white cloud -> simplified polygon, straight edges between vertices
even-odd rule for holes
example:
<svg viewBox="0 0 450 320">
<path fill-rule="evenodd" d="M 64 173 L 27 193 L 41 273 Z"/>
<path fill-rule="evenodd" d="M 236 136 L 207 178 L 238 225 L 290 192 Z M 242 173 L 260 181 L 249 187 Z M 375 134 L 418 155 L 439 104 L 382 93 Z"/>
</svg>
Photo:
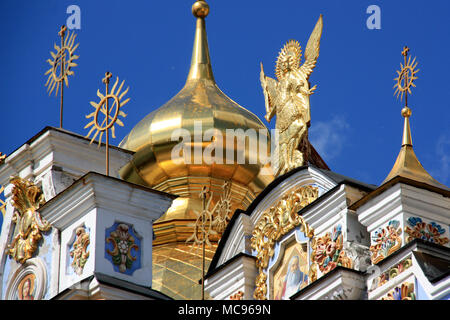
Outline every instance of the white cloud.
<svg viewBox="0 0 450 320">
<path fill-rule="evenodd" d="M 313 122 L 309 131 L 309 138 L 311 143 L 320 155 L 325 159 L 329 160 L 338 156 L 341 152 L 346 141 L 348 132 L 350 127 L 344 116 L 335 116 L 330 121 L 326 122 Z"/>
</svg>

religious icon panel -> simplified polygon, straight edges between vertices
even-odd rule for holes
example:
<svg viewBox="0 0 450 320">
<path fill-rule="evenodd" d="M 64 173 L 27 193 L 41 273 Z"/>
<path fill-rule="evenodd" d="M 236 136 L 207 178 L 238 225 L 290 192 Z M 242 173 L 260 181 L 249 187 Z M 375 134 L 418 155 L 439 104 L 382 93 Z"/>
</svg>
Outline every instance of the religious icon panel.
<svg viewBox="0 0 450 320">
<path fill-rule="evenodd" d="M 307 248 L 307 243 L 298 243 L 294 241 L 286 247 L 280 264 L 274 272 L 273 296 L 275 300 L 288 300 L 293 295 L 308 284 L 308 271 Z"/>
</svg>

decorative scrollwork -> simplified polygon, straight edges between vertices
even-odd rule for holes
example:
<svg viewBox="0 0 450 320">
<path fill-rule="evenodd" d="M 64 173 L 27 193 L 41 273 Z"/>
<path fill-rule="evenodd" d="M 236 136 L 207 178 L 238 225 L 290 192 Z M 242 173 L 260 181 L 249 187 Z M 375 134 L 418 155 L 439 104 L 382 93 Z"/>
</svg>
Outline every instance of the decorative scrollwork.
<svg viewBox="0 0 450 320">
<path fill-rule="evenodd" d="M 267 288 L 266 282 L 267 276 L 264 271 L 268 266 L 269 259 L 273 256 L 275 243 L 283 236 L 295 228 L 299 226 L 301 231 L 308 237 L 314 237 L 314 231 L 298 213 L 299 210 L 316 200 L 318 196 L 318 188 L 311 186 L 304 186 L 289 193 L 280 199 L 277 203 L 264 213 L 256 225 L 252 233 L 251 246 L 256 252 L 256 265 L 259 270 L 259 274 L 256 279 L 256 288 L 254 294 L 255 299 L 266 300 Z"/>
</svg>

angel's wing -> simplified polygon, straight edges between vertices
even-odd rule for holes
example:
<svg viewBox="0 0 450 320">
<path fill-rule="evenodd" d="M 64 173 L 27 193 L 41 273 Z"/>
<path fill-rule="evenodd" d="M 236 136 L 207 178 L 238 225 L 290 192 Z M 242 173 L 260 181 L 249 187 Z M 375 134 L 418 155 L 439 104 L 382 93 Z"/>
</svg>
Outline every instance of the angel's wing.
<svg viewBox="0 0 450 320">
<path fill-rule="evenodd" d="M 307 80 L 308 79 L 314 68 L 316 64 L 319 55 L 320 45 L 320 41 L 322 33 L 323 25 L 323 18 L 321 14 L 311 34 L 304 52 L 305 60 L 304 64 L 299 68 L 305 75 Z"/>
</svg>

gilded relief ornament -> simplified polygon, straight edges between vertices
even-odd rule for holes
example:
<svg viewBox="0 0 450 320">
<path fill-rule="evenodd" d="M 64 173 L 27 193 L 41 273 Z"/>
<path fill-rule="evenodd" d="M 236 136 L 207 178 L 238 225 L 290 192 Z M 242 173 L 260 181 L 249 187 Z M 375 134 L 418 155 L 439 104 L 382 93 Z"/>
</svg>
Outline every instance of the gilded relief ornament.
<svg viewBox="0 0 450 320">
<path fill-rule="evenodd" d="M 32 257 L 38 247 L 38 243 L 42 238 L 42 232 L 50 230 L 51 226 L 48 222 L 43 219 L 37 211 L 44 202 L 44 196 L 41 189 L 29 181 L 16 177 L 12 177 L 10 183 L 14 185 L 12 192 L 12 203 L 15 209 L 11 222 L 15 223 L 15 228 L 13 238 L 7 249 L 7 254 L 18 262 L 22 264 Z"/>
<path fill-rule="evenodd" d="M 84 227 L 80 227 L 76 229 L 76 236 L 75 240 L 73 244 L 73 249 L 70 253 L 70 255 L 73 259 L 71 265 L 77 275 L 81 275 L 84 267 L 89 257 L 90 253 L 87 249 L 90 243 L 90 236 Z"/>
<path fill-rule="evenodd" d="M 372 263 L 375 264 L 382 260 L 400 248 L 402 244 L 401 234 L 402 232 L 399 221 L 395 220 L 391 220 L 385 228 L 379 228 L 373 233 L 372 238 L 374 244 L 370 246 L 371 256 Z"/>
<path fill-rule="evenodd" d="M 125 273 L 127 269 L 131 269 L 133 263 L 137 258 L 132 256 L 131 249 L 140 250 L 139 246 L 135 244 L 135 240 L 129 232 L 129 225 L 122 223 L 117 226 L 116 230 L 111 232 L 109 236 L 106 240 L 106 243 L 113 243 L 113 251 L 107 249 L 107 253 L 112 256 L 112 260 L 113 264 L 118 265 L 120 272 Z"/>
<path fill-rule="evenodd" d="M 311 203 L 318 198 L 318 188 L 311 186 L 304 186 L 287 194 L 280 199 L 276 204 L 263 214 L 257 223 L 252 233 L 251 246 L 256 252 L 256 265 L 259 270 L 259 274 L 256 279 L 256 288 L 254 294 L 255 299 L 266 300 L 267 288 L 266 282 L 267 276 L 264 271 L 268 266 L 268 262 L 273 255 L 275 243 L 283 236 L 295 228 L 299 226 L 301 231 L 309 238 L 314 237 L 314 231 L 298 213 L 299 210 Z"/>
<path fill-rule="evenodd" d="M 5 201 L 1 199 L 0 200 L 0 211 L 3 216 L 5 215 L 6 209 L 6 205 L 7 205 Z M 0 189 L 0 195 L 3 194 L 4 194 L 4 186 L 1 186 Z"/>
<path fill-rule="evenodd" d="M 3 164 L 6 158 L 6 154 L 2 154 L 0 151 L 0 165 Z"/>
<path fill-rule="evenodd" d="M 307 163 L 309 155 L 308 130 L 310 123 L 310 103 L 309 96 L 313 94 L 316 86 L 310 88 L 309 78 L 316 64 L 318 58 L 323 25 L 322 15 L 321 14 L 308 41 L 305 51 L 305 62 L 300 67 L 300 62 L 302 54 L 300 44 L 294 40 L 288 41 L 282 49 L 277 59 L 275 72 L 278 81 L 266 76 L 261 62 L 260 79 L 265 99 L 266 114 L 265 118 L 269 122 L 276 114 L 276 123 L 275 127 L 278 131 L 279 136 L 278 155 L 278 164 L 274 164 L 274 175 L 278 176 Z"/>
</svg>

